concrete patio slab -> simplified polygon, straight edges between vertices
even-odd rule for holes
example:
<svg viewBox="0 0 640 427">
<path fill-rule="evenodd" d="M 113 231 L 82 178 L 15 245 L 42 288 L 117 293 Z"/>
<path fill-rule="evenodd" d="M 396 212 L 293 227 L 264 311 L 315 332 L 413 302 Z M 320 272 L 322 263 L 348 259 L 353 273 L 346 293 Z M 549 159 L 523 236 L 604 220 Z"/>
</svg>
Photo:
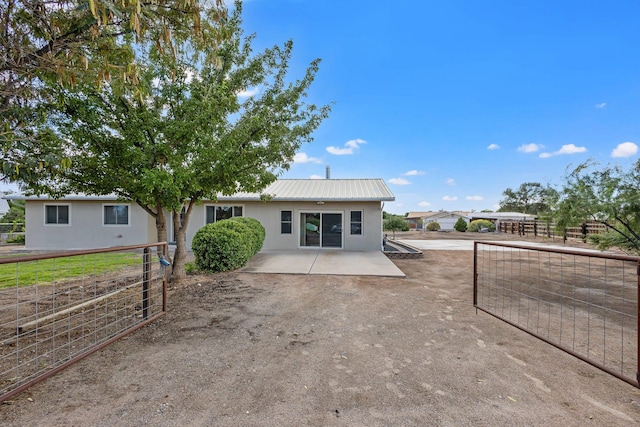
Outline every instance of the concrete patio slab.
<svg viewBox="0 0 640 427">
<path fill-rule="evenodd" d="M 276 251 L 262 252 L 253 257 L 245 267 L 239 270 L 243 272 L 256 273 L 306 274 L 315 275 L 349 275 L 370 276 L 405 277 L 404 273 L 390 260 L 381 252 L 364 252 L 324 251 L 288 251 L 284 252 Z"/>
<path fill-rule="evenodd" d="M 408 244 L 422 250 L 464 250 L 473 251 L 474 247 L 474 241 L 470 240 L 444 240 L 399 240 L 399 242 Z M 533 248 L 546 248 L 565 249 L 579 252 L 592 253 L 597 253 L 602 251 L 591 249 L 570 247 L 559 245 L 555 245 L 544 243 L 525 241 L 495 241 L 494 243 L 503 243 Z M 481 243 L 493 243 L 489 239 L 485 241 L 481 241 Z M 506 247 L 501 249 L 505 251 L 512 250 Z M 482 247 L 486 248 L 487 246 Z"/>
</svg>

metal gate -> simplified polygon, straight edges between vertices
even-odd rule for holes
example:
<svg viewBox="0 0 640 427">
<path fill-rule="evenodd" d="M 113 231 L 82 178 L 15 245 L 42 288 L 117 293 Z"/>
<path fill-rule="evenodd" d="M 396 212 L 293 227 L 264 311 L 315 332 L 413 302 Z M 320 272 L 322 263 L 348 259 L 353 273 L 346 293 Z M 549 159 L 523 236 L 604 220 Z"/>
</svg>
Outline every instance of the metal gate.
<svg viewBox="0 0 640 427">
<path fill-rule="evenodd" d="M 516 245 L 494 242 L 474 242 L 474 306 L 637 387 L 640 387 L 640 344 L 639 329 L 640 257 L 620 255 L 589 250 L 555 248 L 538 245 Z"/>
<path fill-rule="evenodd" d="M 34 256 L 14 256 L 0 259 L 0 402 L 4 401 L 120 338 L 164 315 L 166 311 L 166 281 L 163 265 L 151 257 L 152 247 L 163 253 L 167 243 L 151 244 L 81 251 L 63 252 Z"/>
</svg>

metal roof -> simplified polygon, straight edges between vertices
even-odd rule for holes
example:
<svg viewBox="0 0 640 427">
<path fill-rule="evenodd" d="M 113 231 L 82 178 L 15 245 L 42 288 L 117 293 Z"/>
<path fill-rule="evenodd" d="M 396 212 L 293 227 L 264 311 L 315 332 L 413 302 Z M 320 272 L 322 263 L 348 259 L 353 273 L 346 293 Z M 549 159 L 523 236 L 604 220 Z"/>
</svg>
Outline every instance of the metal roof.
<svg viewBox="0 0 640 427">
<path fill-rule="evenodd" d="M 282 179 L 274 182 L 260 193 L 239 193 L 228 196 L 219 196 L 218 201 L 261 201 L 261 195 L 267 195 L 274 201 L 394 201 L 395 197 L 382 179 Z M 58 200 L 116 200 L 118 196 L 112 195 L 94 196 L 90 195 L 72 194 L 61 198 Z M 13 199 L 32 200 L 54 200 L 46 196 L 33 196 L 11 195 Z"/>
<path fill-rule="evenodd" d="M 382 179 L 281 179 L 273 183 L 261 193 L 267 195 L 274 201 L 394 201 L 395 197 Z M 220 196 L 218 200 L 260 200 L 260 193 L 239 193 L 231 196 Z"/>
</svg>

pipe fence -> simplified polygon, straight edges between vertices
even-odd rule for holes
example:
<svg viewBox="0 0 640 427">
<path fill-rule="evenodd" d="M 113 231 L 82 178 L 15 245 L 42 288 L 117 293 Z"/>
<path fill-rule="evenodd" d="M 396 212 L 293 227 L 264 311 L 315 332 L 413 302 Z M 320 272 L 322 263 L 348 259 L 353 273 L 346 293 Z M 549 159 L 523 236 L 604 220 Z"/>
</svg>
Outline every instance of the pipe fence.
<svg viewBox="0 0 640 427">
<path fill-rule="evenodd" d="M 11 398 L 37 382 L 49 377 L 94 352 L 164 315 L 166 311 L 166 280 L 164 268 L 151 254 L 155 248 L 160 254 L 168 246 L 164 242 L 150 244 L 68 252 L 62 252 L 33 256 L 11 256 L 0 259 L 0 403 Z"/>
<path fill-rule="evenodd" d="M 474 306 L 631 384 L 640 388 L 640 344 L 639 329 L 640 257 L 619 255 L 588 250 L 572 250 L 534 245 L 516 245 L 494 242 L 474 242 Z"/>
</svg>

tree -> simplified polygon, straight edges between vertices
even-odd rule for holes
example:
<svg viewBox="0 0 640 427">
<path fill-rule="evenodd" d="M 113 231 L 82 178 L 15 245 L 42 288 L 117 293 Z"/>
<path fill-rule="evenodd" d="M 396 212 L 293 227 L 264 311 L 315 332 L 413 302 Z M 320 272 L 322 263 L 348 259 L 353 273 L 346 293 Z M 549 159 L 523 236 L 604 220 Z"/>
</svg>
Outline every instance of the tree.
<svg viewBox="0 0 640 427">
<path fill-rule="evenodd" d="M 243 192 L 260 192 L 288 168 L 301 144 L 312 139 L 311 134 L 328 114 L 329 106 L 318 107 L 303 102 L 318 69 L 319 60 L 312 61 L 302 79 L 292 82 L 286 80 L 292 49 L 291 41 L 253 56 L 251 48 L 252 37 L 243 37 L 241 26 L 241 4 L 236 2 L 236 8 L 226 25 L 230 38 L 222 40 L 216 51 L 206 50 L 195 39 L 176 48 L 176 57 L 161 56 L 151 45 L 145 61 L 138 64 L 140 81 L 138 86 L 116 81 L 99 87 L 80 83 L 74 88 L 50 85 L 61 102 L 51 106 L 47 127 L 33 129 L 54 148 L 46 154 L 71 157 L 70 165 L 53 173 L 46 169 L 32 171 L 28 184 L 32 191 L 58 195 L 78 192 L 97 195 L 114 193 L 121 198 L 134 201 L 155 219 L 158 241 L 167 241 L 165 210 L 171 214 L 176 232 L 176 249 L 173 261 L 173 279 L 184 278 L 186 231 L 194 205 L 204 199 L 216 200 L 217 196 Z M 216 37 L 214 22 L 210 19 L 204 33 L 204 37 Z M 241 99 L 240 93 L 257 86 L 261 93 Z M 179 212 L 185 211 L 181 221 Z"/>
<path fill-rule="evenodd" d="M 454 229 L 459 232 L 466 232 L 468 225 L 464 218 L 461 217 L 460 216 L 454 225 Z"/>
<path fill-rule="evenodd" d="M 222 29 L 216 38 L 208 38 L 200 18 L 204 9 L 198 0 L 62 0 L 54 2 L 43 0 L 0 0 L 0 116 L 3 126 L 0 132 L 0 146 L 3 156 L 1 178 L 20 178 L 32 167 L 60 167 L 51 159 L 34 163 L 24 156 L 25 152 L 40 152 L 45 141 L 39 140 L 29 129 L 35 121 L 46 120 L 46 112 L 41 106 L 55 95 L 44 86 L 52 81 L 72 87 L 80 82 L 91 82 L 97 85 L 116 80 L 137 82 L 136 53 L 140 46 L 150 43 L 156 44 L 164 55 L 173 55 L 175 45 L 189 38 L 196 38 L 213 50 L 221 37 Z M 227 18 L 223 0 L 214 0 L 209 12 L 209 17 L 222 24 Z"/>
<path fill-rule="evenodd" d="M 389 215 L 388 219 L 384 220 L 383 225 L 384 230 L 388 230 L 393 231 L 393 238 L 395 238 L 395 231 L 407 231 L 409 228 L 407 222 L 401 216 L 393 215 Z"/>
<path fill-rule="evenodd" d="M 520 212 L 526 214 L 540 214 L 548 212 L 558 198 L 558 191 L 548 185 L 544 186 L 536 182 L 527 182 L 522 184 L 515 190 L 508 188 L 502 193 L 504 197 L 500 202 L 498 212 Z"/>
<path fill-rule="evenodd" d="M 590 220 L 603 224 L 607 227 L 607 233 L 596 235 L 590 235 L 589 239 L 600 249 L 604 250 L 610 247 L 618 247 L 624 250 L 640 253 L 640 191 L 640 159 L 630 170 L 625 171 L 618 167 L 606 167 L 601 170 L 597 169 L 597 163 L 590 161 L 580 164 L 568 174 L 557 205 L 555 210 L 556 228 L 563 233 L 567 227 L 580 225 Z"/>
</svg>

